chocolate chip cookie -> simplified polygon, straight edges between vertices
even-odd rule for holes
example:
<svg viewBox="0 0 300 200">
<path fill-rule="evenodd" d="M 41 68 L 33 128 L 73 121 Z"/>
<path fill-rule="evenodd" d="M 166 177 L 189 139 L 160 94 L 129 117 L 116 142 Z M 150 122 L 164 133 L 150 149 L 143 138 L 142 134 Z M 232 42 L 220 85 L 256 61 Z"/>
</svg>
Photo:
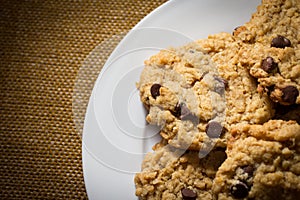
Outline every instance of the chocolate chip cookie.
<svg viewBox="0 0 300 200">
<path fill-rule="evenodd" d="M 164 140 L 154 146 L 154 152 L 147 154 L 142 165 L 142 172 L 135 175 L 136 195 L 142 199 L 250 199 L 284 199 L 291 200 L 300 198 L 300 44 L 300 0 L 263 0 L 261 4 L 248 22 L 234 30 L 233 34 L 225 33 L 219 33 L 177 48 L 170 48 L 162 51 L 145 61 L 145 66 L 137 86 L 140 92 L 140 98 L 149 112 L 146 117 L 147 122 L 161 126 L 160 134 Z"/>
<path fill-rule="evenodd" d="M 293 121 L 271 120 L 262 125 L 245 125 L 237 127 L 232 130 L 233 139 L 228 142 L 227 152 L 227 158 L 219 168 L 213 183 L 213 191 L 215 199 L 272 199 L 298 199 L 300 196 L 300 125 Z"/>
<path fill-rule="evenodd" d="M 239 44 L 235 42 L 233 36 L 228 33 L 220 33 L 181 47 L 164 50 L 153 56 L 145 62 L 145 67 L 140 78 L 138 85 L 140 92 L 141 100 L 149 111 L 146 119 L 149 123 L 161 126 L 161 136 L 169 142 L 172 146 L 183 149 L 202 150 L 206 151 L 214 146 L 226 146 L 226 139 L 228 131 L 232 126 L 242 123 L 263 123 L 271 118 L 274 113 L 271 102 L 267 95 L 261 94 L 256 91 L 257 84 L 254 79 L 243 66 L 239 64 L 238 59 Z"/>
<path fill-rule="evenodd" d="M 142 172 L 136 174 L 134 181 L 136 186 L 136 195 L 141 199 L 166 200 L 173 199 L 171 200 L 194 199 L 205 199 L 209 200 L 212 199 L 212 195 L 211 190 L 213 179 L 218 168 L 225 159 L 226 155 L 224 149 L 216 149 L 200 160 L 198 151 L 186 151 L 179 149 L 177 149 L 169 145 L 164 146 L 158 145 L 153 153 L 148 153 L 145 158 L 142 165 Z"/>
<path fill-rule="evenodd" d="M 239 52 L 240 63 L 245 67 L 249 69 L 251 75 L 257 79 L 258 83 L 258 91 L 262 93 L 268 94 L 273 101 L 285 105 L 300 104 L 300 34 L 299 36 L 300 28 L 300 4 L 299 0 L 263 0 L 256 13 L 254 13 L 250 21 L 244 25 L 236 29 L 233 34 L 236 40 L 241 43 L 241 48 Z"/>
</svg>

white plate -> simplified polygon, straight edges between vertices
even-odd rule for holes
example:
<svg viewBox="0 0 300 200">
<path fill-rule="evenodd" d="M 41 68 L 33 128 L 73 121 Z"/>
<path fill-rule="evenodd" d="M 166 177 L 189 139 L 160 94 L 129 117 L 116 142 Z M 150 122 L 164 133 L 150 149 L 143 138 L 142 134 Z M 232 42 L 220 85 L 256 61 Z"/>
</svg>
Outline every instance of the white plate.
<svg viewBox="0 0 300 200">
<path fill-rule="evenodd" d="M 161 49 L 173 46 L 179 46 L 196 39 L 204 38 L 211 34 L 223 31 L 230 32 L 236 27 L 249 20 L 260 1 L 256 0 L 171 0 L 158 8 L 146 17 L 131 30 L 113 52 L 104 66 L 97 80 L 90 99 L 84 123 L 82 149 L 84 178 L 89 199 L 137 199 L 134 194 L 135 190 L 133 181 L 134 173 L 139 171 L 143 156 L 158 139 L 158 128 L 146 124 L 144 119 L 146 113 L 139 99 L 138 92 L 135 87 L 142 69 L 144 60 Z"/>
</svg>

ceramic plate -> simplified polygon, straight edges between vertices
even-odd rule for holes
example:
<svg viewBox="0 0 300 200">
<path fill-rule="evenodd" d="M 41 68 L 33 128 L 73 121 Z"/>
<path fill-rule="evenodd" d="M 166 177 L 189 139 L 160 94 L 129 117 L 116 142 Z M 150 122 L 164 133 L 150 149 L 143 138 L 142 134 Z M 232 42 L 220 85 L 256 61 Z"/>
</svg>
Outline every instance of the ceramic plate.
<svg viewBox="0 0 300 200">
<path fill-rule="evenodd" d="M 129 32 L 115 49 L 104 66 L 95 84 L 88 106 L 84 124 L 82 145 L 84 178 L 89 199 L 135 199 L 134 174 L 139 171 L 143 157 L 147 151 L 151 151 L 151 147 L 158 139 L 158 128 L 145 123 L 146 112 L 142 104 L 139 100 L 139 95 L 135 85 L 143 68 L 143 61 L 163 48 L 179 46 L 197 39 L 205 38 L 210 34 L 226 31 L 231 32 L 235 28 L 249 20 L 259 3 L 259 0 L 184 0 L 171 0 L 155 10 L 146 17 Z"/>
</svg>

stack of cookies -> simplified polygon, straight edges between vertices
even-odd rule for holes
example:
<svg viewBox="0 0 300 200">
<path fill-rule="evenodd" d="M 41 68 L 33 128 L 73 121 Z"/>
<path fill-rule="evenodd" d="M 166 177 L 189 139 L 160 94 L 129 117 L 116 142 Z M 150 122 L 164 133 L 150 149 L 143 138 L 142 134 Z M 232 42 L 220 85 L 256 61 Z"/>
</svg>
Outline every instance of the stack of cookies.
<svg viewBox="0 0 300 200">
<path fill-rule="evenodd" d="M 160 126 L 161 142 L 153 146 L 154 151 L 147 154 L 142 164 L 142 171 L 135 175 L 136 195 L 141 199 L 300 199 L 300 43 L 300 0 L 263 0 L 261 4 L 248 23 L 235 29 L 232 33 L 220 33 L 185 45 L 181 47 L 163 50 L 145 61 L 145 67 L 142 73 L 138 84 L 141 100 L 149 112 L 146 118 L 148 123 Z"/>
</svg>

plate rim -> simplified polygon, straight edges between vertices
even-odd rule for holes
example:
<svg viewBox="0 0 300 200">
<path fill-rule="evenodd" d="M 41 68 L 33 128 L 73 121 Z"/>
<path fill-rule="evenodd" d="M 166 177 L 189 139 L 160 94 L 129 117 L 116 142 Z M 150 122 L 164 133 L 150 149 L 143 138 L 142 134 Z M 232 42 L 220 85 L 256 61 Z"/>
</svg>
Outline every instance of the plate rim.
<svg viewBox="0 0 300 200">
<path fill-rule="evenodd" d="M 131 29 L 129 31 L 125 36 L 118 44 L 114 49 L 106 61 L 97 77 L 96 81 L 89 99 L 88 104 L 85 115 L 84 122 L 82 138 L 82 148 L 81 146 L 82 152 L 82 156 L 83 176 L 87 195 L 89 198 L 90 193 L 86 183 L 87 179 L 87 169 L 86 164 L 87 164 L 85 160 L 87 158 L 83 155 L 86 153 L 89 153 L 84 144 L 84 135 L 86 123 L 87 115 L 89 114 L 88 111 L 91 106 L 94 102 L 93 103 L 93 98 L 95 90 L 95 86 L 99 78 L 113 60 L 119 56 L 116 52 L 116 51 L 126 40 L 132 31 L 137 29 L 138 28 L 152 28 L 148 26 L 145 26 L 145 24 L 149 19 L 151 22 L 151 18 L 165 9 L 168 9 L 170 5 L 171 6 L 176 5 L 176 3 L 181 3 L 184 1 L 176 0 L 169 0 L 156 8 L 153 10 L 143 18 Z M 185 0 L 191 2 L 196 0 Z"/>
</svg>

